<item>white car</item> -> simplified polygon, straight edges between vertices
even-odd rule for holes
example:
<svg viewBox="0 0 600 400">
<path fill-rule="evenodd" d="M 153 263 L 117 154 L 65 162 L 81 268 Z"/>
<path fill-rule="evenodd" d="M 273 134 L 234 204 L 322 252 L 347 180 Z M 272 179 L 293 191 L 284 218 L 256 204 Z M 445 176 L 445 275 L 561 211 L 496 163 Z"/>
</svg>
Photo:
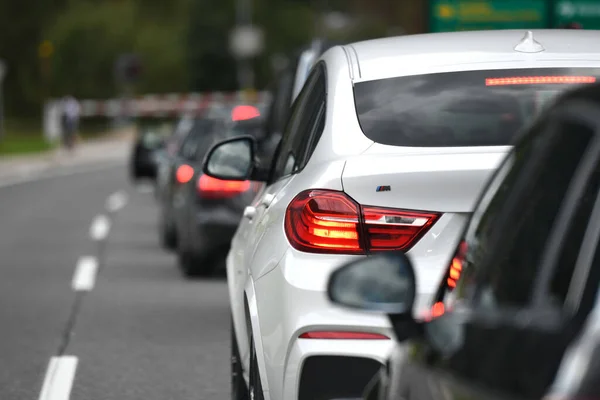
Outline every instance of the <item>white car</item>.
<svg viewBox="0 0 600 400">
<path fill-rule="evenodd" d="M 316 64 L 296 102 L 270 172 L 253 163 L 253 140 L 248 137 L 234 138 L 216 145 L 205 158 L 204 172 L 219 179 L 255 180 L 267 182 L 245 214 L 234 238 L 226 263 L 233 324 L 232 345 L 233 398 L 283 400 L 314 400 L 357 397 L 393 348 L 392 330 L 386 317 L 338 308 L 327 300 L 326 289 L 329 273 L 348 260 L 378 251 L 399 250 L 408 252 L 416 267 L 420 301 L 424 303 L 436 288 L 486 180 L 504 158 L 516 133 L 556 94 L 576 85 L 594 82 L 600 74 L 600 32 L 545 30 L 529 32 L 515 30 L 427 34 L 366 41 L 329 49 Z"/>
</svg>

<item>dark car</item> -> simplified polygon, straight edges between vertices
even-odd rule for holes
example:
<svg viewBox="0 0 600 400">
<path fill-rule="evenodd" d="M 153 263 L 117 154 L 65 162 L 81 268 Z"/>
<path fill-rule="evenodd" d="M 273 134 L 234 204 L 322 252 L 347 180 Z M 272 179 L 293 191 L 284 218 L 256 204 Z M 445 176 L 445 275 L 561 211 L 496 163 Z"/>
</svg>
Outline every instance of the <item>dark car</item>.
<svg viewBox="0 0 600 400">
<path fill-rule="evenodd" d="M 195 151 L 198 139 L 215 131 L 223 130 L 227 122 L 224 118 L 203 117 L 199 118 L 185 117 L 179 123 L 175 131 L 166 144 L 166 154 L 159 165 L 156 189 L 156 194 L 159 210 L 159 219 L 158 228 L 161 245 L 168 250 L 174 250 L 177 246 L 177 238 L 173 212 L 174 192 L 178 184 L 178 175 L 181 179 L 182 168 L 179 168 L 183 165 L 187 166 L 191 163 L 197 162 Z"/>
<path fill-rule="evenodd" d="M 600 85 L 595 84 L 573 90 L 559 99 L 526 130 L 485 188 L 457 246 L 436 294 L 425 309 L 415 304 L 416 272 L 405 254 L 396 252 L 377 255 L 348 264 L 332 274 L 328 289 L 329 297 L 340 305 L 388 314 L 398 340 L 395 352 L 367 390 L 365 397 L 369 399 L 596 399 L 600 397 Z"/>
<path fill-rule="evenodd" d="M 133 181 L 137 181 L 141 179 L 148 178 L 152 180 L 156 179 L 158 160 L 160 156 L 160 152 L 164 151 L 165 141 L 165 132 L 158 127 L 141 127 L 138 131 L 133 147 L 130 159 L 130 176 Z"/>
<path fill-rule="evenodd" d="M 210 134 L 199 137 L 194 150 L 194 161 L 187 165 L 182 165 L 178 175 L 179 184 L 175 186 L 173 197 L 175 226 L 177 237 L 177 250 L 180 267 L 187 276 L 207 276 L 222 267 L 233 236 L 243 215 L 245 207 L 250 204 L 260 187 L 260 183 L 247 181 L 243 182 L 218 180 L 202 174 L 202 162 L 206 154 L 214 144 L 222 140 L 242 135 L 250 135 L 256 138 L 260 144 L 266 141 L 263 119 L 253 118 L 226 125 L 223 130 L 214 130 Z M 259 151 L 265 158 L 269 158 L 270 149 Z"/>
</svg>

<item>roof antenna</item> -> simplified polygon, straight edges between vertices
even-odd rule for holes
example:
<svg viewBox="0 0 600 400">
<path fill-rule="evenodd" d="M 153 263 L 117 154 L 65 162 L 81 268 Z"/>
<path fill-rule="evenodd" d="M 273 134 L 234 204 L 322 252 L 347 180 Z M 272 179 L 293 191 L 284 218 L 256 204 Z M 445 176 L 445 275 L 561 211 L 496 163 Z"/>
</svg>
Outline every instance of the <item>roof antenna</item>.
<svg viewBox="0 0 600 400">
<path fill-rule="evenodd" d="M 521 40 L 514 48 L 514 50 L 519 52 L 526 53 L 534 53 L 541 52 L 545 50 L 543 46 L 538 42 L 534 39 L 532 31 L 527 31 L 525 35 Z"/>
</svg>

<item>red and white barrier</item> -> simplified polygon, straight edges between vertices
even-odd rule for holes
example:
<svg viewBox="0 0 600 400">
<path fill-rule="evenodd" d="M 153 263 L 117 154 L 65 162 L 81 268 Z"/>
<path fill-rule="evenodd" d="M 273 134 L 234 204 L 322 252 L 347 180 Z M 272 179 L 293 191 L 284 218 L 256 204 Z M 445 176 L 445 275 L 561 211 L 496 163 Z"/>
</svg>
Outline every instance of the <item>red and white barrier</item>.
<svg viewBox="0 0 600 400">
<path fill-rule="evenodd" d="M 98 117 L 114 118 L 121 117 L 176 117 L 187 114 L 200 115 L 212 108 L 232 106 L 243 104 L 265 106 L 268 101 L 269 92 L 253 92 L 242 91 L 238 92 L 221 92 L 174 94 L 148 95 L 141 96 L 130 99 L 79 99 L 82 109 L 81 118 Z M 60 134 L 61 99 L 52 99 L 46 103 L 44 113 L 44 130 L 49 140 L 58 138 Z"/>
<path fill-rule="evenodd" d="M 202 112 L 214 106 L 222 106 L 242 104 L 263 104 L 267 102 L 268 92 L 214 92 L 211 93 L 167 94 L 159 95 L 146 95 L 128 100 L 122 99 L 108 99 L 104 100 L 88 99 L 81 99 L 80 103 L 82 107 L 82 117 L 116 117 L 120 116 L 143 117 L 156 117 L 175 116 L 188 113 Z M 52 99 L 50 103 L 58 104 L 61 99 Z"/>
</svg>

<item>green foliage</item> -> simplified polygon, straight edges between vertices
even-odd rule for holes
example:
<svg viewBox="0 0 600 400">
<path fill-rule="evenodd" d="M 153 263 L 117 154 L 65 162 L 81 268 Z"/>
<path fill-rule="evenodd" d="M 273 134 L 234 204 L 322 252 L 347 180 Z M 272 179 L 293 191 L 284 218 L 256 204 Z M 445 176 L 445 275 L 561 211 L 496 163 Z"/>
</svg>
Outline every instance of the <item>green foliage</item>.
<svg viewBox="0 0 600 400">
<path fill-rule="evenodd" d="M 235 0 L 5 0 L 0 2 L 0 56 L 9 62 L 9 71 L 5 87 L 5 95 L 9 113 L 23 116 L 38 115 L 43 101 L 47 96 L 59 96 L 70 94 L 85 98 L 100 98 L 113 97 L 122 90 L 115 81 L 115 61 L 122 53 L 137 53 L 142 61 L 142 76 L 133 89 L 139 93 L 155 93 L 224 90 L 237 90 L 236 62 L 229 53 L 229 33 L 235 22 Z M 289 54 L 308 43 L 315 31 L 315 17 L 314 2 L 289 0 L 250 0 L 253 4 L 253 22 L 265 29 L 265 53 L 253 61 L 257 86 L 262 89 L 271 77 L 270 57 L 274 54 Z M 349 32 L 339 32 L 333 35 L 356 38 L 379 36 L 384 34 L 381 25 L 374 21 Z M 42 63 L 38 56 L 38 46 L 42 40 L 51 40 L 55 51 L 46 64 L 47 79 L 42 79 Z M 363 2 L 368 0 L 339 0 L 340 6 Z"/>
<path fill-rule="evenodd" d="M 191 5 L 188 22 L 189 28 L 187 32 L 186 45 L 187 56 L 186 60 L 190 75 L 190 83 L 192 91 L 204 91 L 219 90 L 228 91 L 236 89 L 236 70 L 235 61 L 229 53 L 229 31 L 234 24 L 235 12 L 233 0 L 221 0 L 216 8 L 216 2 L 209 0 L 197 0 Z"/>
<path fill-rule="evenodd" d="M 0 156 L 33 153 L 49 150 L 52 146 L 48 143 L 40 132 L 38 125 L 27 120 L 19 120 L 10 119 L 5 122 L 5 134 L 0 139 Z"/>
<path fill-rule="evenodd" d="M 114 60 L 120 53 L 132 51 L 135 37 L 133 31 L 136 21 L 135 4 L 131 2 L 107 3 L 95 4 L 88 2 L 79 2 L 70 7 L 67 11 L 58 18 L 53 28 L 48 33 L 47 37 L 55 45 L 51 76 L 51 93 L 55 96 L 61 96 L 67 94 L 85 98 L 96 97 L 106 97 L 114 95 L 115 89 L 114 82 Z"/>
</svg>

